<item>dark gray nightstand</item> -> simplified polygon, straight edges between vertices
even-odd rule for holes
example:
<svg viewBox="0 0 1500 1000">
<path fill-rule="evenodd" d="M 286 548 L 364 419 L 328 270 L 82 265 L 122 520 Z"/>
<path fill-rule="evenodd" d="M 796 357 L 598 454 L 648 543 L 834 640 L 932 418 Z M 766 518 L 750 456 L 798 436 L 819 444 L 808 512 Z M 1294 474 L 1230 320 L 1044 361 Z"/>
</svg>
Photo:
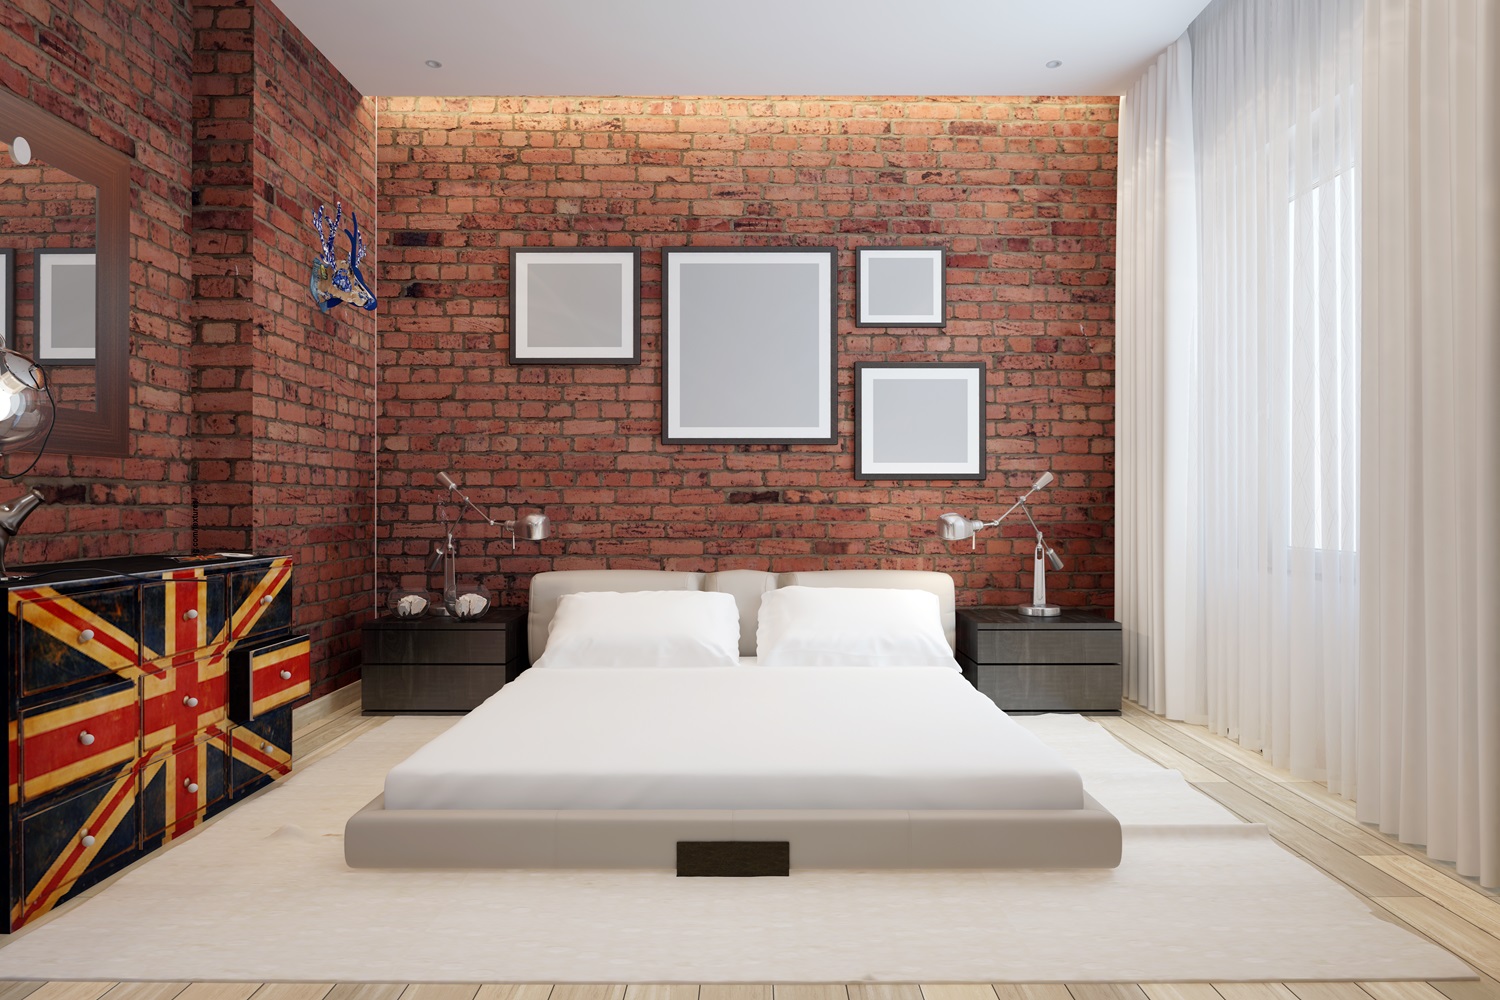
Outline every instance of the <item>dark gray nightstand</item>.
<svg viewBox="0 0 1500 1000">
<path fill-rule="evenodd" d="M 1047 618 L 1025 616 L 1010 608 L 960 608 L 957 612 L 957 658 L 967 677 L 1005 712 L 1120 712 L 1123 691 L 1121 626 L 1098 611 L 1065 609 L 1059 616 Z"/>
<path fill-rule="evenodd" d="M 477 621 L 458 621 L 444 616 L 409 619 L 383 617 L 363 626 L 362 708 L 374 712 L 428 712 L 469 711 L 529 666 L 525 656 L 526 610 L 499 607 Z"/>
</svg>

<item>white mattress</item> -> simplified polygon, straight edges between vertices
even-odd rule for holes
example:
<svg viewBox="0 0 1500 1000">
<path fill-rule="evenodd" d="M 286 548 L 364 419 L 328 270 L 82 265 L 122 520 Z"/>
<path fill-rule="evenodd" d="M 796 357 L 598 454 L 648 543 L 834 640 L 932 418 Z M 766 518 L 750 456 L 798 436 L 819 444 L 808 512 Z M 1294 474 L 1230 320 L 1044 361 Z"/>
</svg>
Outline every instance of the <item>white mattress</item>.
<svg viewBox="0 0 1500 1000">
<path fill-rule="evenodd" d="M 385 809 L 1070 809 L 1083 807 L 1082 778 L 1058 754 L 1002 713 L 957 672 L 938 668 L 745 668 L 531 669 L 387 774 Z"/>
</svg>

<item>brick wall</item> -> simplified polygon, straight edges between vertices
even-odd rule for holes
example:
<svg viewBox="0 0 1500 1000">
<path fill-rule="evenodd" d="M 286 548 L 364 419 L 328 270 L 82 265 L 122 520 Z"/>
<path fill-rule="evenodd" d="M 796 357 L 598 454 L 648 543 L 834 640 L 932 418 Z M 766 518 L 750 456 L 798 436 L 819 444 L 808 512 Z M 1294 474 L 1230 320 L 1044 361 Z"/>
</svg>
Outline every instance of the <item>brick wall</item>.
<svg viewBox="0 0 1500 1000">
<path fill-rule="evenodd" d="M 371 224 L 374 216 L 373 102 L 364 101 L 268 0 L 195 0 L 194 248 L 197 385 L 195 416 L 195 466 L 202 546 L 292 555 L 298 568 L 297 625 L 313 638 L 313 697 L 356 678 L 360 622 L 370 613 L 374 316 L 345 306 L 324 316 L 312 304 L 306 285 L 318 242 L 310 221 L 316 206 L 342 204 Z"/>
<path fill-rule="evenodd" d="M 191 24 L 185 0 L 30 0 L 0 5 L 0 85 L 134 157 L 130 219 L 131 453 L 126 459 L 48 454 L 22 482 L 0 491 L 5 499 L 31 485 L 83 486 L 83 500 L 38 508 L 11 550 L 11 564 L 186 550 L 190 542 L 189 445 L 191 398 L 189 248 Z M 32 453 L 22 452 L 4 459 L 5 472 L 15 473 L 31 462 Z"/>
<path fill-rule="evenodd" d="M 1034 509 L 1068 564 L 1048 581 L 1058 604 L 1112 605 L 1113 252 L 1117 102 L 1113 98 L 405 99 L 382 99 L 379 114 L 381 295 L 378 577 L 382 590 L 424 582 L 440 470 L 452 470 L 481 505 L 542 507 L 554 518 L 555 536 L 514 553 L 472 515 L 462 528 L 461 576 L 480 576 L 509 603 L 521 603 L 528 575 L 540 570 L 610 566 L 676 569 L 933 568 L 954 574 L 964 603 L 1015 603 L 1030 596 L 1030 546 L 1020 523 L 981 538 L 976 551 L 937 539 L 934 519 L 949 508 L 993 516 L 1043 468 L 1059 476 Z M 833 245 L 840 249 L 839 444 L 831 446 L 668 446 L 660 443 L 660 247 L 679 245 Z M 508 246 L 642 246 L 645 363 L 638 367 L 508 366 Z M 989 477 L 982 482 L 863 482 L 853 479 L 852 369 L 856 361 L 985 361 Z M 943 330 L 856 329 L 853 324 L 854 249 L 905 243 L 948 246 L 950 321 Z"/>
</svg>

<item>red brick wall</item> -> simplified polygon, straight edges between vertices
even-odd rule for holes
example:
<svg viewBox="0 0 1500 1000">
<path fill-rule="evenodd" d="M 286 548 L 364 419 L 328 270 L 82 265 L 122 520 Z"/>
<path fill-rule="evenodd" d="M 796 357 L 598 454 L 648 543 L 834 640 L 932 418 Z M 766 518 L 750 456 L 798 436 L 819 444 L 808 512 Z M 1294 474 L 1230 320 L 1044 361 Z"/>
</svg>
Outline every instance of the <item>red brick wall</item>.
<svg viewBox="0 0 1500 1000">
<path fill-rule="evenodd" d="M 187 6 L 179 0 L 28 0 L 0 5 L 0 85 L 133 156 L 131 215 L 131 454 L 127 459 L 48 454 L 22 482 L 0 490 L 5 499 L 31 485 L 83 485 L 84 500 L 38 508 L 9 552 L 11 564 L 126 554 L 185 551 L 190 544 L 189 445 L 191 398 L 189 248 L 191 28 Z M 5 458 L 5 471 L 15 473 L 31 462 L 32 453 L 22 452 Z"/>
<path fill-rule="evenodd" d="M 313 697 L 356 678 L 361 621 L 369 615 L 372 554 L 374 316 L 345 306 L 321 315 L 308 296 L 309 267 L 319 248 L 310 220 L 317 205 L 342 203 L 370 224 L 374 216 L 374 110 L 267 0 L 195 0 L 195 315 L 198 322 L 195 463 L 201 546 L 293 555 L 298 569 L 296 626 L 313 638 Z"/>
<path fill-rule="evenodd" d="M 954 573 L 964 603 L 1015 603 L 1030 596 L 1030 546 L 1021 523 L 982 538 L 976 551 L 937 539 L 935 517 L 949 508 L 992 516 L 1044 468 L 1059 478 L 1034 508 L 1068 564 L 1048 581 L 1058 604 L 1112 605 L 1113 261 L 1117 100 L 1112 98 L 390 99 L 379 104 L 381 274 L 379 578 L 383 600 L 391 586 L 419 584 L 432 539 L 436 472 L 451 469 L 482 505 L 542 507 L 555 519 L 554 539 L 515 552 L 471 516 L 465 523 L 461 576 L 480 576 L 509 603 L 521 603 L 528 575 L 540 570 L 607 566 L 677 569 L 933 568 Z M 660 247 L 678 245 L 833 245 L 840 249 L 839 444 L 830 446 L 665 446 L 660 441 Z M 635 245 L 643 248 L 644 365 L 631 367 L 507 365 L 508 246 Z M 939 360 L 987 363 L 988 479 L 983 482 L 859 482 L 852 477 L 854 362 Z M 939 243 L 949 248 L 949 324 L 937 331 L 856 329 L 853 324 L 854 249 L 902 243 Z"/>
<path fill-rule="evenodd" d="M 364 100 L 269 0 L 257 0 L 255 21 L 253 297 L 256 352 L 252 384 L 254 550 L 291 554 L 300 569 L 296 626 L 313 637 L 313 697 L 358 678 L 361 623 L 371 616 L 375 315 L 345 304 L 324 315 L 315 307 L 308 290 L 310 266 L 320 246 L 311 222 L 316 206 L 343 203 L 343 229 L 351 228 L 351 212 L 357 213 L 370 253 L 361 268 L 373 283 L 376 268 L 374 102 Z M 348 239 L 340 232 L 336 246 L 340 259 L 348 252 Z"/>
</svg>

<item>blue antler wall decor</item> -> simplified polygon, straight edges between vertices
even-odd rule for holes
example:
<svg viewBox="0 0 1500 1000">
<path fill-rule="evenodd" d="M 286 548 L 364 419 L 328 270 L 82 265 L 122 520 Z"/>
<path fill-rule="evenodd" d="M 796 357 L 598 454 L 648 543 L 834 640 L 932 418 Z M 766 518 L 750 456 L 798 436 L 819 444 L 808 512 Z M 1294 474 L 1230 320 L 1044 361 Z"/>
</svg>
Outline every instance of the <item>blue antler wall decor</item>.
<svg viewBox="0 0 1500 1000">
<path fill-rule="evenodd" d="M 335 251 L 335 242 L 342 219 L 342 205 L 337 202 L 335 219 L 329 222 L 325 206 L 319 205 L 313 217 L 313 225 L 320 238 L 321 252 L 312 266 L 309 290 L 319 309 L 325 313 L 341 303 L 349 303 L 367 311 L 374 311 L 378 305 L 376 296 L 366 283 L 359 266 L 366 256 L 366 249 L 360 234 L 356 215 L 351 208 L 351 229 L 344 230 L 349 242 L 349 252 L 343 263 L 338 260 Z"/>
</svg>

